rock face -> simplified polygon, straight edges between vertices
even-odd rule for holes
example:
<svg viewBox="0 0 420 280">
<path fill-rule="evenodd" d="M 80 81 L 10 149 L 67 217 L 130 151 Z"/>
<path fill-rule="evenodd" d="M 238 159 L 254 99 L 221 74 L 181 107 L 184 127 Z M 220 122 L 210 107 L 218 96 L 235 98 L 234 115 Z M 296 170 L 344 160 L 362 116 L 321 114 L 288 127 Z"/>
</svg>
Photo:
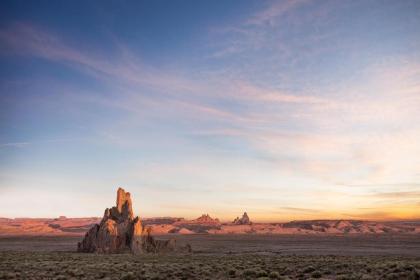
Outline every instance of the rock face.
<svg viewBox="0 0 420 280">
<path fill-rule="evenodd" d="M 220 222 L 218 218 L 212 219 L 209 214 L 202 214 L 201 216 L 196 219 L 191 221 L 191 222 L 195 223 L 212 224 L 220 224 Z"/>
<path fill-rule="evenodd" d="M 250 219 L 249 218 L 249 217 L 245 211 L 242 217 L 242 218 L 237 217 L 237 218 L 234 219 L 233 224 L 240 225 L 250 225 L 251 223 Z"/>
<path fill-rule="evenodd" d="M 150 228 L 143 227 L 139 217 L 134 217 L 132 209 L 132 203 L 130 193 L 119 187 L 117 194 L 116 206 L 105 209 L 104 215 L 100 223 L 93 226 L 85 235 L 83 241 L 78 243 L 78 252 L 115 253 L 131 252 L 135 254 L 139 254 L 149 252 L 154 252 L 173 251 L 175 248 L 175 240 L 164 241 L 156 240 L 152 237 Z"/>
</svg>

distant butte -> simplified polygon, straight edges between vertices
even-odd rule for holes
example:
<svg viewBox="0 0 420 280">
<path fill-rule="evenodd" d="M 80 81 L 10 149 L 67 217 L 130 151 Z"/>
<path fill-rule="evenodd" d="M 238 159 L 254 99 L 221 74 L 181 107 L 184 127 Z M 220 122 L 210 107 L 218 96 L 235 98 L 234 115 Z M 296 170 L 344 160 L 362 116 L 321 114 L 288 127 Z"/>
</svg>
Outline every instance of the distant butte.
<svg viewBox="0 0 420 280">
<path fill-rule="evenodd" d="M 250 225 L 251 223 L 249 216 L 248 216 L 247 212 L 244 212 L 242 217 L 240 218 L 238 217 L 234 219 L 233 224 L 238 225 Z"/>
<path fill-rule="evenodd" d="M 212 219 L 209 214 L 202 214 L 201 216 L 196 219 L 191 221 L 191 222 L 195 223 L 212 224 L 220 224 L 220 222 L 218 218 Z"/>
</svg>

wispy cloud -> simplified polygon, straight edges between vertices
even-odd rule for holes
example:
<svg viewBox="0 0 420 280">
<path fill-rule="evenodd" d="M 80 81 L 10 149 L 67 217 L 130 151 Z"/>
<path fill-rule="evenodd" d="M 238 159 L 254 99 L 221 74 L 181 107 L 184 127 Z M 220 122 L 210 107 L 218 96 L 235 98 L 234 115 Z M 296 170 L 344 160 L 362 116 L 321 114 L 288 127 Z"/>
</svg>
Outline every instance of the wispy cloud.
<svg viewBox="0 0 420 280">
<path fill-rule="evenodd" d="M 101 55 L 97 51 L 93 54 L 80 46 L 75 46 L 49 31 L 39 26 L 28 23 L 18 22 L 0 30 L 0 39 L 2 43 L 2 47 L 1 51 L 5 53 L 13 53 L 23 55 L 31 55 L 62 63 L 68 64 L 74 67 L 79 67 L 87 73 L 93 75 L 106 81 L 110 77 L 116 78 L 120 82 L 130 83 L 136 85 L 140 85 L 147 86 L 163 90 L 189 90 L 196 89 L 196 84 L 190 80 L 174 74 L 167 73 L 146 65 L 141 62 L 138 57 L 121 44 L 116 45 L 120 52 L 116 56 L 110 57 L 104 53 Z"/>
<path fill-rule="evenodd" d="M 117 101 L 113 100 L 109 103 L 134 111 L 143 110 L 135 105 L 138 101 L 152 105 L 163 106 L 166 102 L 169 106 L 179 108 L 175 111 L 196 112 L 198 117 L 202 114 L 231 122 L 241 122 L 246 123 L 264 121 L 259 115 L 252 112 L 235 112 L 212 105 L 204 99 L 211 100 L 216 98 L 248 103 L 280 103 L 309 104 L 331 106 L 334 101 L 319 97 L 288 93 L 277 90 L 258 87 L 247 82 L 239 80 L 232 85 L 222 77 L 214 77 L 208 82 L 195 80 L 168 72 L 159 70 L 144 64 L 139 57 L 135 55 L 126 47 L 119 45 L 119 52 L 116 57 L 108 57 L 99 53 L 92 54 L 80 47 L 75 47 L 42 28 L 26 23 L 16 23 L 0 31 L 0 39 L 3 43 L 2 51 L 16 54 L 36 56 L 74 67 L 105 82 L 109 82 L 110 78 L 124 87 L 129 88 L 121 93 Z M 138 88 L 143 87 L 158 91 L 159 95 L 141 94 Z M 216 86 L 209 84 L 217 79 Z M 197 101 L 191 101 L 192 96 Z"/>
<path fill-rule="evenodd" d="M 394 199 L 398 199 L 402 198 L 402 199 L 406 198 L 413 199 L 420 199 L 420 191 L 401 191 L 397 192 L 378 192 L 370 195 L 373 197 L 377 198 Z"/>
<path fill-rule="evenodd" d="M 13 142 L 11 143 L 0 143 L 0 148 L 5 148 L 10 147 L 21 148 L 26 146 L 30 144 L 29 142 Z"/>
<path fill-rule="evenodd" d="M 368 188 L 377 187 L 383 189 L 402 189 L 400 188 L 409 189 L 413 189 L 420 188 L 420 183 L 408 182 L 403 182 L 399 183 L 386 183 L 366 184 L 343 184 L 344 186 L 360 188 Z"/>
<path fill-rule="evenodd" d="M 59 143 L 66 142 L 77 141 L 86 140 L 83 138 L 69 138 L 67 139 L 53 139 L 40 141 L 24 142 L 16 142 L 4 143 L 0 143 L 0 149 L 3 148 L 11 148 L 9 147 L 16 148 L 23 148 L 27 146 L 40 144 L 45 143 Z"/>
<path fill-rule="evenodd" d="M 257 25 L 268 24 L 272 25 L 277 18 L 283 17 L 290 12 L 310 1 L 306 0 L 288 0 L 284 1 L 275 1 L 269 4 L 266 8 L 261 11 L 259 11 L 249 19 L 247 20 L 245 24 L 253 25 Z"/>
<path fill-rule="evenodd" d="M 269 89 L 260 87 L 241 81 L 234 84 L 234 89 L 231 90 L 237 92 L 236 98 L 241 99 L 247 99 L 251 102 L 264 102 L 285 103 L 308 104 L 320 104 L 332 106 L 335 104 L 335 101 L 326 98 L 318 97 L 313 95 L 293 94 L 285 92 L 279 90 Z"/>
</svg>

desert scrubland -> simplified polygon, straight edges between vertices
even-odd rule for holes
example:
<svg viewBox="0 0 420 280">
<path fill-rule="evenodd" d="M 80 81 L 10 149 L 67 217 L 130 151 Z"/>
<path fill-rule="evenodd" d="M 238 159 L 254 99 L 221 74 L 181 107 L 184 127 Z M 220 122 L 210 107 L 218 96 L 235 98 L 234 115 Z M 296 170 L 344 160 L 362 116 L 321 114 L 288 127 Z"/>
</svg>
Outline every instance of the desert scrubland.
<svg viewBox="0 0 420 280">
<path fill-rule="evenodd" d="M 239 255 L 218 255 L 214 256 L 200 255 L 192 255 L 176 256 L 172 255 L 158 256 L 134 256 L 130 254 L 112 255 L 95 255 L 75 253 L 60 253 L 52 252 L 48 253 L 15 252 L 11 253 L 0 253 L 0 274 L 3 279 L 262 279 L 415 279 L 419 278 L 420 258 L 398 257 L 372 257 L 360 256 L 356 257 L 342 256 L 302 256 Z"/>
<path fill-rule="evenodd" d="M 193 247 L 193 253 L 145 254 L 141 255 L 123 254 L 96 254 L 76 253 L 77 243 L 82 237 L 68 236 L 12 236 L 0 238 L 0 279 L 420 279 L 420 238 L 415 235 L 325 235 L 321 236 L 307 235 L 195 235 L 176 235 L 177 242 L 181 245 L 188 243 Z"/>
<path fill-rule="evenodd" d="M 420 238 L 418 222 L 380 222 L 349 220 L 327 220 L 293 221 L 285 223 L 253 223 L 246 212 L 231 222 L 223 222 L 206 214 L 192 220 L 171 217 L 142 219 L 134 216 L 130 194 L 119 187 L 115 206 L 105 209 L 103 219 L 85 218 L 72 219 L 61 216 L 55 219 L 0 219 L 0 279 L 208 279 L 414 279 L 420 279 Z"/>
</svg>

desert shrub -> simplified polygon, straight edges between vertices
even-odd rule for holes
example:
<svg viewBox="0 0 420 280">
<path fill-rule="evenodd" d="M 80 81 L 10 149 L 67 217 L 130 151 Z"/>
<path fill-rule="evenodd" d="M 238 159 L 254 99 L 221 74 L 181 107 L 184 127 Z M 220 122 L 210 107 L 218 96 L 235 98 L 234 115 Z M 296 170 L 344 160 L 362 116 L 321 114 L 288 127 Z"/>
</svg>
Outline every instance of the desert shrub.
<svg viewBox="0 0 420 280">
<path fill-rule="evenodd" d="M 243 270 L 244 268 L 244 266 L 242 265 L 237 265 L 234 267 L 238 270 Z"/>
<path fill-rule="evenodd" d="M 407 271 L 411 271 L 415 269 L 414 266 L 410 265 L 404 265 L 403 268 L 403 270 Z"/>
<path fill-rule="evenodd" d="M 102 279 L 106 277 L 107 273 L 105 271 L 101 271 L 97 273 L 97 276 Z"/>
<path fill-rule="evenodd" d="M 351 276 L 345 275 L 338 275 L 336 278 L 336 280 L 350 280 L 353 278 Z"/>
<path fill-rule="evenodd" d="M 77 269 L 72 269 L 74 270 L 67 270 L 67 274 L 69 274 L 69 275 L 74 277 L 75 275 L 76 277 L 78 272 Z"/>
<path fill-rule="evenodd" d="M 310 266 L 306 267 L 303 271 L 303 273 L 310 273 L 315 271 L 315 268 L 311 267 L 313 266 Z"/>
<path fill-rule="evenodd" d="M 396 280 L 401 279 L 399 274 L 395 273 L 389 273 L 388 275 L 387 273 L 386 279 L 391 280 Z"/>
<path fill-rule="evenodd" d="M 392 268 L 396 268 L 398 265 L 396 263 L 392 263 L 387 266 L 392 269 Z"/>
<path fill-rule="evenodd" d="M 256 271 L 251 269 L 247 269 L 243 271 L 243 276 L 248 277 L 255 277 L 256 275 Z"/>
<path fill-rule="evenodd" d="M 16 274 L 14 273 L 9 272 L 9 273 L 0 274 L 0 279 L 16 279 Z"/>
<path fill-rule="evenodd" d="M 333 273 L 329 270 L 327 269 L 325 270 L 324 270 L 323 274 L 328 275 L 332 274 Z"/>
<path fill-rule="evenodd" d="M 279 279 L 280 277 L 280 276 L 279 272 L 275 271 L 271 271 L 269 274 L 269 278 L 274 279 Z"/>
<path fill-rule="evenodd" d="M 287 268 L 280 274 L 284 275 L 288 275 L 292 274 L 293 271 L 289 268 Z"/>
<path fill-rule="evenodd" d="M 234 269 L 229 269 L 228 273 L 229 277 L 235 277 L 236 275 L 236 270 Z"/>
<path fill-rule="evenodd" d="M 415 270 L 412 270 L 407 279 L 410 280 L 420 280 L 420 274 L 417 270 L 413 269 Z"/>
<path fill-rule="evenodd" d="M 256 276 L 259 277 L 267 277 L 268 275 L 269 274 L 265 271 L 263 270 L 259 270 L 257 271 L 256 272 Z"/>
<path fill-rule="evenodd" d="M 322 273 L 318 271 L 314 271 L 311 276 L 314 278 L 321 278 L 322 277 Z"/>
<path fill-rule="evenodd" d="M 129 272 L 124 274 L 123 274 L 121 278 L 121 280 L 134 280 L 136 278 L 133 272 Z"/>
</svg>

